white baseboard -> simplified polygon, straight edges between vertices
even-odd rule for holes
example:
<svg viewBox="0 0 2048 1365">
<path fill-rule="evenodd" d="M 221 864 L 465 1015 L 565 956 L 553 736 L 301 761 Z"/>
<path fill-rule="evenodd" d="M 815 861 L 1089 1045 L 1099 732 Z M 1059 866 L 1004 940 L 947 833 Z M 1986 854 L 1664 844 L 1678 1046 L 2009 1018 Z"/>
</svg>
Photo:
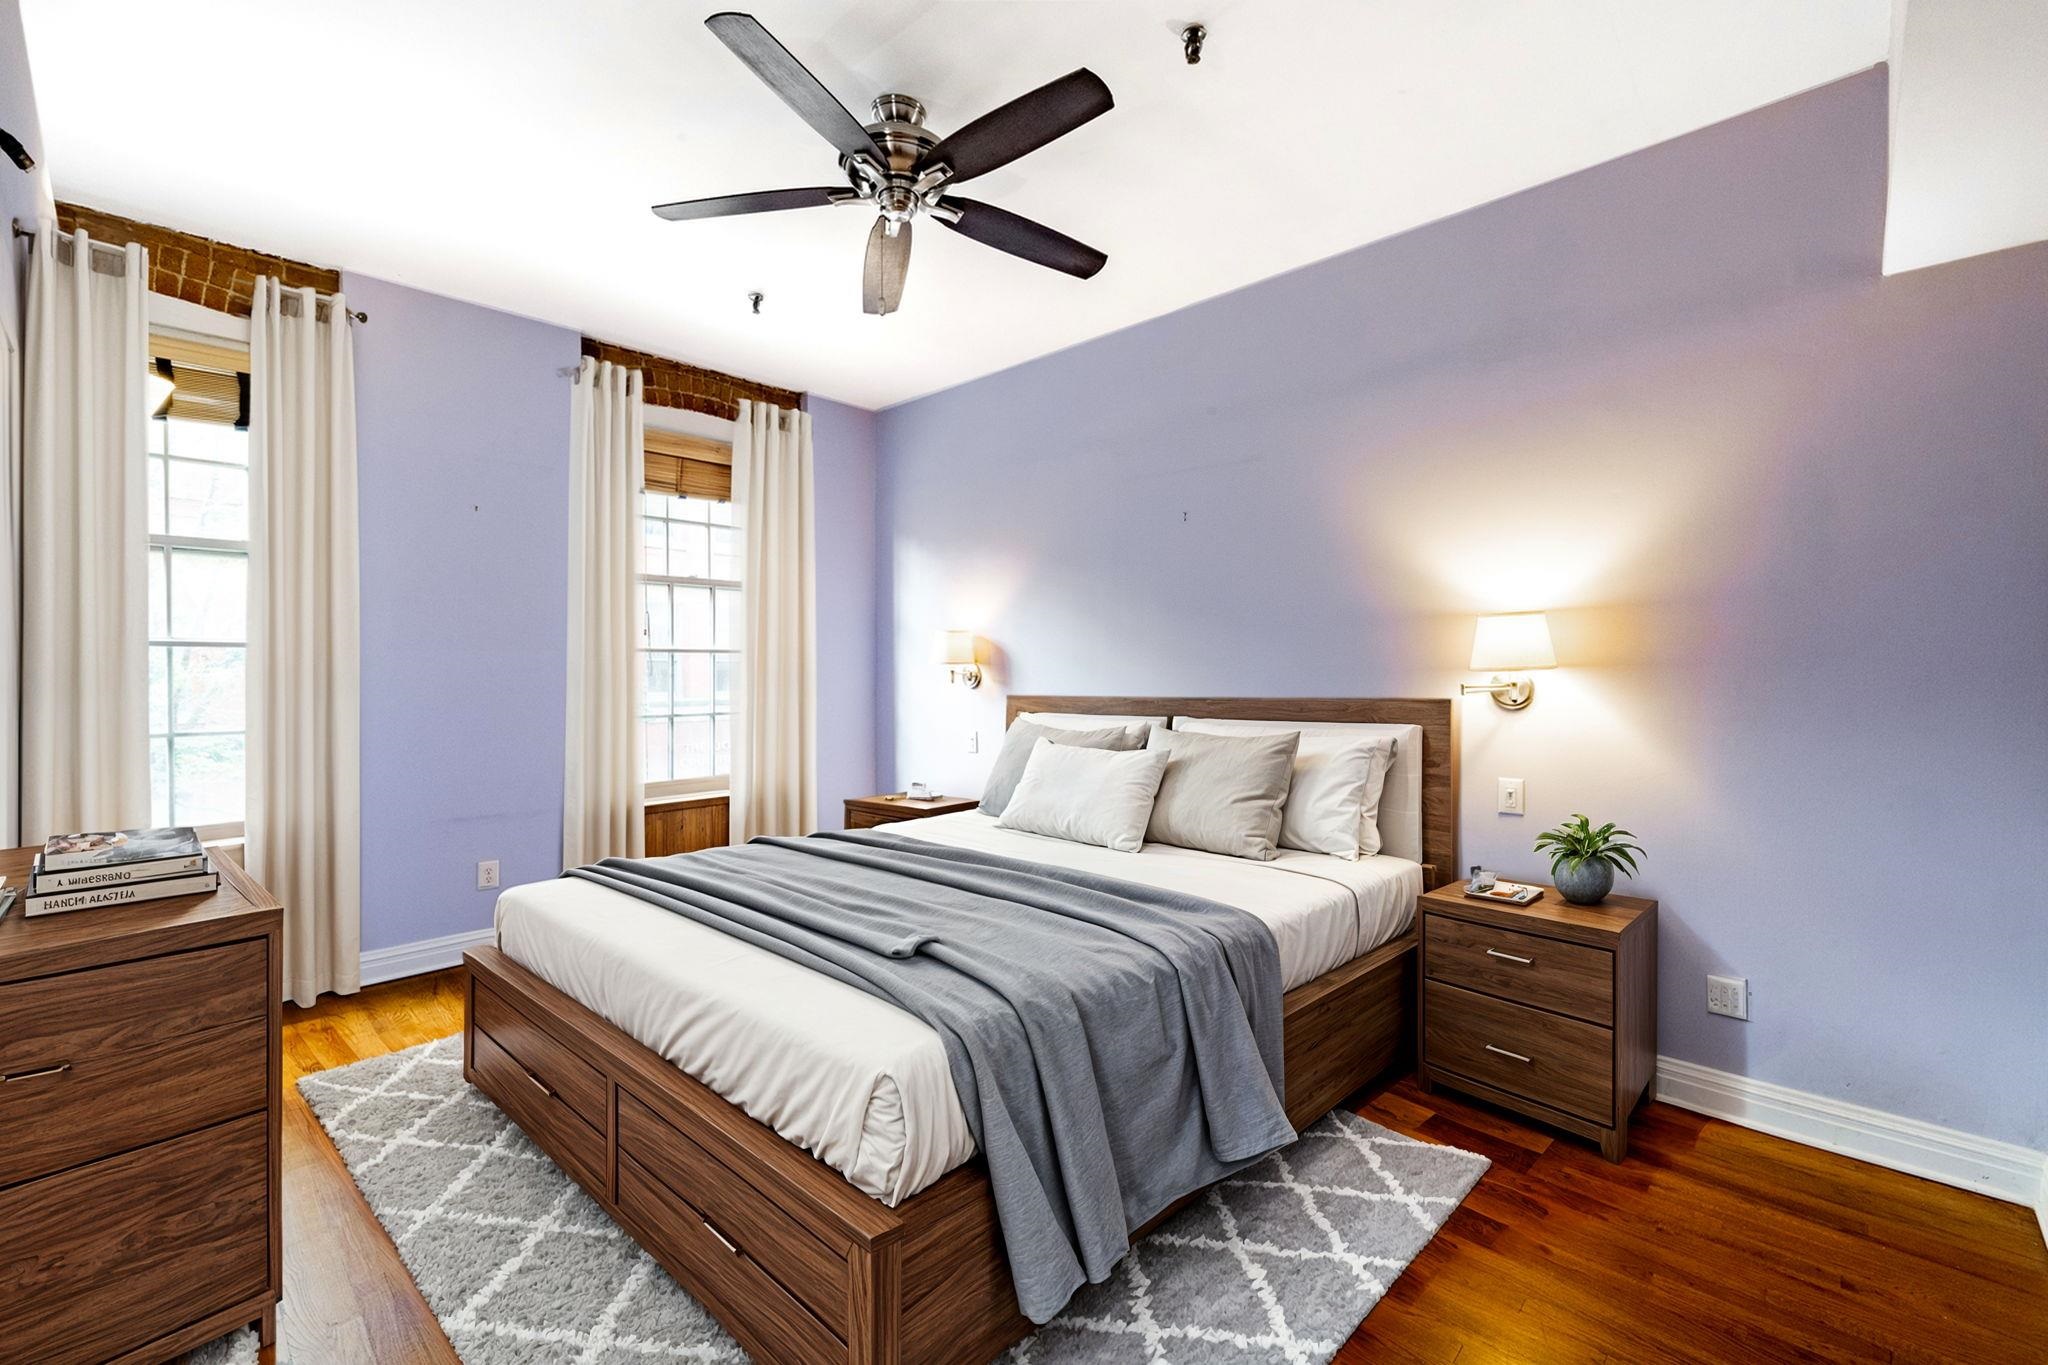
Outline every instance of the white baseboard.
<svg viewBox="0 0 2048 1365">
<path fill-rule="evenodd" d="M 1963 1132 L 1660 1055 L 1655 1090 L 1657 1099 L 1749 1128 L 2034 1209 L 2048 1240 L 2048 1153 Z"/>
<path fill-rule="evenodd" d="M 495 939 L 495 930 L 488 928 L 366 951 L 361 954 L 360 981 L 364 986 L 439 970 L 458 965 L 464 952 L 473 947 L 491 944 Z"/>
</svg>

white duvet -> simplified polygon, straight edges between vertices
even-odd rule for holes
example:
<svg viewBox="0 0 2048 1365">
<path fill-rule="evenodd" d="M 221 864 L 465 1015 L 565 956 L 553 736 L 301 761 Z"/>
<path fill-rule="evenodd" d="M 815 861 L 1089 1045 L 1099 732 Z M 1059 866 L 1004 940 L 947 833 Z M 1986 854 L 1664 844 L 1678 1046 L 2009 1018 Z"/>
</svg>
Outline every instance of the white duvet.
<svg viewBox="0 0 2048 1365">
<path fill-rule="evenodd" d="M 703 925 L 579 878 L 510 887 L 496 903 L 497 937 L 503 951 L 786 1138 L 813 1153 L 860 1189 L 893 1205 L 924 1188 L 973 1154 L 973 1142 L 936 1032 L 898 1007 Z M 1285 984 L 1291 989 L 1399 935 L 1410 925 L 1423 878 L 1419 864 L 1382 855 L 1355 861 L 1288 850 L 1266 863 L 1153 844 L 1132 855 L 1004 829 L 976 811 L 893 825 L 891 832 L 1102 874 L 1194 894 L 1240 908 L 1266 922 L 1278 942 Z"/>
</svg>

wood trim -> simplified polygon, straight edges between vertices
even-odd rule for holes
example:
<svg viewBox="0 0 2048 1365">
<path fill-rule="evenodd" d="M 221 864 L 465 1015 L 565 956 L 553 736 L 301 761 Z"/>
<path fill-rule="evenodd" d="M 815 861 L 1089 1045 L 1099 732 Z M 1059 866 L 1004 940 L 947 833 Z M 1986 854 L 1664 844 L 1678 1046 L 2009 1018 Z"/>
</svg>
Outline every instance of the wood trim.
<svg viewBox="0 0 2048 1365">
<path fill-rule="evenodd" d="M 978 1161 L 961 1166 L 893 1209 L 855 1189 L 837 1173 L 493 947 L 467 953 L 471 996 L 483 982 L 555 1046 L 575 1053 L 604 1077 L 616 1105 L 628 1096 L 672 1129 L 683 1161 L 702 1151 L 732 1177 L 721 1196 L 758 1202 L 789 1223 L 847 1257 L 845 1300 L 808 1308 L 799 1285 L 784 1283 L 741 1247 L 738 1273 L 700 1273 L 695 1226 L 681 1220 L 635 1218 L 623 1212 L 608 1181 L 585 1179 L 586 1191 L 634 1233 L 686 1288 L 749 1343 L 803 1339 L 823 1322 L 840 1320 L 849 1330 L 831 1360 L 853 1365 L 980 1365 L 1032 1330 L 1016 1307 L 987 1173 Z M 1363 1086 L 1402 1052 L 1412 1031 L 1417 935 L 1413 932 L 1286 994 L 1283 1009 L 1291 1120 L 1304 1123 Z M 473 1009 L 466 1022 L 466 1077 L 502 1104 L 505 1071 L 483 1072 L 474 1063 L 480 1029 Z M 527 1135 L 553 1156 L 559 1127 L 536 1122 Z M 780 1292 L 731 1301 L 728 1294 L 763 1277 Z M 614 1123 L 606 1166 L 620 1166 Z M 687 1210 L 688 1191 L 671 1191 L 676 1206 Z"/>
<path fill-rule="evenodd" d="M 724 846 L 729 842 L 729 797 L 724 792 L 699 796 L 689 796 L 648 803 L 645 808 L 645 857 L 662 857 Z"/>
<path fill-rule="evenodd" d="M 1011 695 L 1006 705 L 1006 727 L 1024 712 L 1189 716 L 1223 719 L 1294 721 L 1303 723 L 1412 724 L 1423 730 L 1423 862 L 1426 866 L 1426 891 L 1458 874 L 1459 757 L 1456 707 L 1449 698 L 1222 698 Z"/>
</svg>

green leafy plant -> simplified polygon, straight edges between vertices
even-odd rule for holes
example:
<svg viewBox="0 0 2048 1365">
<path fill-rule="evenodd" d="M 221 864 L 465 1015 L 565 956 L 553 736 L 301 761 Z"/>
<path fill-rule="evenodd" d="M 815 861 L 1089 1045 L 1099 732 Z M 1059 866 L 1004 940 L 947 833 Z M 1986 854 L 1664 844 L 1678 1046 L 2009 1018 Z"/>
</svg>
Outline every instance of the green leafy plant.
<svg viewBox="0 0 2048 1365">
<path fill-rule="evenodd" d="M 1536 836 L 1533 851 L 1549 853 L 1553 875 L 1566 868 L 1575 873 L 1589 862 L 1601 863 L 1616 871 L 1625 871 L 1632 876 L 1637 874 L 1637 858 L 1647 856 L 1642 848 L 1628 841 L 1638 837 L 1610 822 L 1595 830 L 1586 815 L 1575 814 L 1559 826 Z"/>
</svg>

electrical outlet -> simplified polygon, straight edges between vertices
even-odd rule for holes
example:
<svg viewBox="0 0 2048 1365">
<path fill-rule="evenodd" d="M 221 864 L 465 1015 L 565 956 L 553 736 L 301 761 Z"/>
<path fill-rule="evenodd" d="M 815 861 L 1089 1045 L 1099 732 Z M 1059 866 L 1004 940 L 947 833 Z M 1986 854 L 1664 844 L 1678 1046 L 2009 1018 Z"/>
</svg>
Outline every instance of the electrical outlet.
<svg viewBox="0 0 2048 1365">
<path fill-rule="evenodd" d="M 1707 976 L 1707 1008 L 1709 1013 L 1744 1020 L 1749 1018 L 1747 997 L 1748 991 L 1746 978 L 1711 975 Z"/>
<path fill-rule="evenodd" d="M 1524 778 L 1499 778 L 1497 811 L 1500 813 L 1523 815 L 1526 810 Z"/>
<path fill-rule="evenodd" d="M 476 889 L 494 889 L 500 886 L 500 865 L 498 859 L 479 861 L 476 866 Z"/>
<path fill-rule="evenodd" d="M 967 753 L 971 755 L 979 753 L 979 731 L 971 731 L 967 738 Z"/>
</svg>

